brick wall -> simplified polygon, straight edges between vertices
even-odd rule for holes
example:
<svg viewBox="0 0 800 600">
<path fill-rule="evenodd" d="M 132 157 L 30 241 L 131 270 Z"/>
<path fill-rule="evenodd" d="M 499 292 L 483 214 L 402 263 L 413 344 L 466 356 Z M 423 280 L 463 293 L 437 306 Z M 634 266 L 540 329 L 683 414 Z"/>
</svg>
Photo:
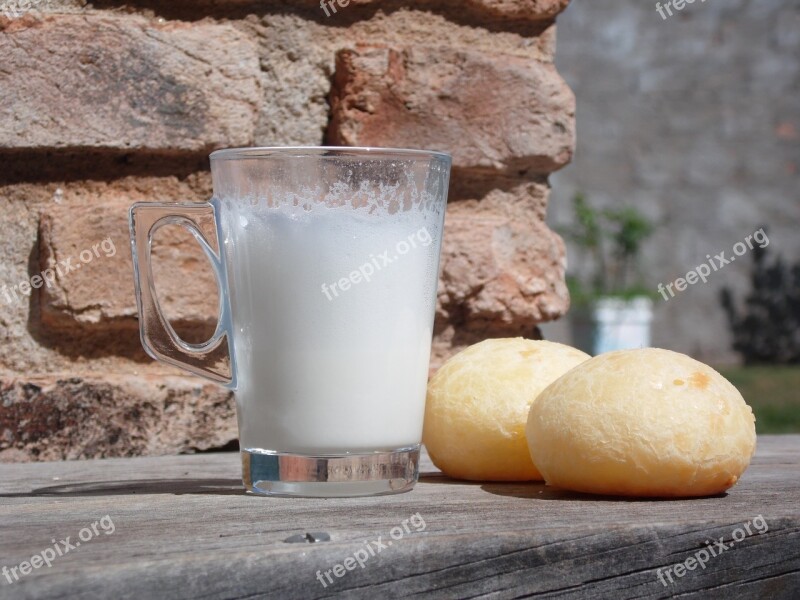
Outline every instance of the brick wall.
<svg viewBox="0 0 800 600">
<path fill-rule="evenodd" d="M 488 336 L 538 335 L 537 323 L 561 316 L 567 309 L 563 243 L 544 223 L 549 189 L 547 175 L 570 161 L 574 139 L 574 99 L 553 66 L 555 19 L 568 0 L 470 0 L 463 2 L 355 0 L 327 16 L 316 1 L 98 2 L 87 8 L 69 0 L 30 2 L 34 10 L 11 10 L 20 3 L 0 2 L 0 92 L 0 366 L 0 461 L 186 452 L 223 446 L 236 438 L 234 406 L 226 391 L 148 359 L 139 344 L 126 217 L 128 205 L 136 201 L 202 201 L 211 196 L 207 154 L 218 147 L 254 145 L 368 145 L 421 147 L 450 151 L 454 157 L 454 174 L 448 210 L 432 366 L 460 347 Z M 180 229 L 165 228 L 156 242 L 157 284 L 162 302 L 181 334 L 191 342 L 207 338 L 215 325 L 216 287 L 200 248 Z"/>
</svg>

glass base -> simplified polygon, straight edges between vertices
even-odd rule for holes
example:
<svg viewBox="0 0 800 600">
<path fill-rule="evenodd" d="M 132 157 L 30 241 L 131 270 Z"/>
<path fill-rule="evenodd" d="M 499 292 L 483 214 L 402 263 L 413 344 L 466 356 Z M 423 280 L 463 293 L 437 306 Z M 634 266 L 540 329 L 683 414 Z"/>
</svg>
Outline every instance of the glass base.
<svg viewBox="0 0 800 600">
<path fill-rule="evenodd" d="M 257 449 L 246 449 L 241 451 L 243 470 L 243 482 L 248 492 L 260 495 L 302 497 L 348 497 L 393 494 L 410 491 L 418 480 L 420 445 L 391 451 L 357 454 L 311 456 Z"/>
</svg>

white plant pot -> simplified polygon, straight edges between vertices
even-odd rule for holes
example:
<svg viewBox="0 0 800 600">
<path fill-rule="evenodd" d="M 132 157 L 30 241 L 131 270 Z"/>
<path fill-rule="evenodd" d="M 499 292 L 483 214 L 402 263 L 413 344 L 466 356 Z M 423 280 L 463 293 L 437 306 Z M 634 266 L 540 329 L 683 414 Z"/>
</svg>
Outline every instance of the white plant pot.
<svg viewBox="0 0 800 600">
<path fill-rule="evenodd" d="M 594 305 L 592 314 L 594 327 L 593 354 L 599 354 L 610 351 L 636 348 L 649 347 L 651 343 L 651 327 L 653 315 L 653 304 L 651 299 L 644 297 L 640 297 L 629 300 L 625 300 L 614 298 L 599 299 Z"/>
<path fill-rule="evenodd" d="M 653 314 L 653 301 L 646 297 L 638 297 L 628 300 L 608 297 L 597 300 L 592 304 L 588 313 L 576 314 L 573 319 L 573 343 L 581 349 L 594 355 L 611 351 L 647 347 L 651 346 L 651 329 Z"/>
</svg>

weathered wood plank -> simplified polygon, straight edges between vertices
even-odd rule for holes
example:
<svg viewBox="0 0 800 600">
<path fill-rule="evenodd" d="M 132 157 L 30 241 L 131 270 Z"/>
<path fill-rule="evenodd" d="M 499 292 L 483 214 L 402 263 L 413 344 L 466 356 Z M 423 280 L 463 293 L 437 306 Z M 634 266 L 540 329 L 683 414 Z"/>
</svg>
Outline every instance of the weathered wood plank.
<svg viewBox="0 0 800 600">
<path fill-rule="evenodd" d="M 599 498 L 557 491 L 540 484 L 469 484 L 446 479 L 425 459 L 420 485 L 410 494 L 364 499 L 273 499 L 245 495 L 240 489 L 238 454 L 229 454 L 0 465 L 0 567 L 13 568 L 68 536 L 74 545 L 81 530 L 97 521 L 98 535 L 13 582 L 0 574 L 0 598 L 248 598 L 252 597 L 321 598 L 343 593 L 350 597 L 514 598 L 518 597 L 623 598 L 659 597 L 796 598 L 800 587 L 800 436 L 761 436 L 756 457 L 741 482 L 723 497 L 664 501 Z M 709 540 L 729 542 L 737 529 L 746 537 L 693 570 L 669 582 L 664 570 L 697 554 Z M 332 541 L 313 544 L 285 543 L 287 537 L 306 532 L 328 532 Z M 355 555 L 367 557 L 339 578 L 331 571 L 331 584 L 322 574 Z M 424 522 L 409 521 L 401 539 L 391 540 L 391 530 L 418 512 Z M 108 514 L 115 530 L 107 536 L 99 520 Z M 753 520 L 761 514 L 768 529 L 760 534 Z M 371 556 L 364 542 L 375 550 L 380 543 L 386 546 Z"/>
</svg>

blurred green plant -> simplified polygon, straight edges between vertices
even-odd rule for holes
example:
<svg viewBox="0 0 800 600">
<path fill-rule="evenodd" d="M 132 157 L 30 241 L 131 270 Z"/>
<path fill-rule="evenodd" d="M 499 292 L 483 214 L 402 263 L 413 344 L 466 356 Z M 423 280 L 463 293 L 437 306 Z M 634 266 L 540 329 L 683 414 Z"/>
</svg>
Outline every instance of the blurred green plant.
<svg viewBox="0 0 800 600">
<path fill-rule="evenodd" d="M 566 228 L 561 228 L 560 232 L 582 250 L 584 257 L 594 266 L 594 272 L 586 277 L 570 275 L 567 281 L 573 301 L 577 303 L 588 303 L 599 297 L 619 297 L 625 299 L 654 295 L 638 281 L 633 281 L 638 275 L 638 262 L 643 244 L 653 233 L 656 226 L 634 207 L 627 207 L 599 209 L 590 205 L 583 193 L 577 193 L 573 199 L 574 223 Z"/>
</svg>

